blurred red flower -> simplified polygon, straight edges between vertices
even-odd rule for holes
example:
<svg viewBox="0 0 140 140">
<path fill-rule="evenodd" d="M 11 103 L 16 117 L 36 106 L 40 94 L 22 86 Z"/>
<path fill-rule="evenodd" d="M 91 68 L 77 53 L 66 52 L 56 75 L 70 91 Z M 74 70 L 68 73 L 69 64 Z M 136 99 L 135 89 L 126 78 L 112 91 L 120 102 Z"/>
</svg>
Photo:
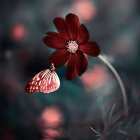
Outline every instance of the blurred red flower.
<svg viewBox="0 0 140 140">
<path fill-rule="evenodd" d="M 66 19 L 64 19 L 60 17 L 58 17 L 54 19 L 54 23 L 59 33 L 54 32 L 50 32 L 46 33 L 48 34 L 43 40 L 46 45 L 52 48 L 58 49 L 49 57 L 49 60 L 54 64 L 56 68 L 59 67 L 64 64 L 67 63 L 66 74 L 66 79 L 71 80 L 78 74 L 79 76 L 83 74 L 86 71 L 88 63 L 84 53 L 91 56 L 95 57 L 99 55 L 100 51 L 99 47 L 96 43 L 91 41 L 89 43 L 89 33 L 86 27 L 82 24 L 80 24 L 78 16 L 74 14 L 71 13 L 66 16 Z"/>
</svg>

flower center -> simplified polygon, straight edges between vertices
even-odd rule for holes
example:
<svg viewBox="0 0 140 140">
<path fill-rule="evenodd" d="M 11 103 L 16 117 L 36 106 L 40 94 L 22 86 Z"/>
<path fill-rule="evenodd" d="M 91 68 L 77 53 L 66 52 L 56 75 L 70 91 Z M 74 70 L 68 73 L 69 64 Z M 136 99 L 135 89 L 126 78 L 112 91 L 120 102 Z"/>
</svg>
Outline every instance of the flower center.
<svg viewBox="0 0 140 140">
<path fill-rule="evenodd" d="M 69 52 L 71 53 L 75 53 L 77 51 L 78 47 L 78 45 L 76 41 L 68 41 L 67 44 L 69 44 L 65 46 L 67 47 Z"/>
</svg>

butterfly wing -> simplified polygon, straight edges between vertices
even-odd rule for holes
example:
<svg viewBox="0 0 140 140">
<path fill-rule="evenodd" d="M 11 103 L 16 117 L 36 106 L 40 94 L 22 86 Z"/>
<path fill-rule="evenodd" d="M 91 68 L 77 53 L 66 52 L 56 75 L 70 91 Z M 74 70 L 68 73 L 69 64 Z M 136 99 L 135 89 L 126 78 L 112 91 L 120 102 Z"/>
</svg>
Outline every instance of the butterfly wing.
<svg viewBox="0 0 140 140">
<path fill-rule="evenodd" d="M 26 92 L 28 93 L 39 92 L 40 90 L 39 82 L 43 79 L 42 78 L 43 73 L 47 70 L 44 70 L 40 72 L 33 77 L 28 83 L 25 89 Z"/>
<path fill-rule="evenodd" d="M 60 86 L 60 81 L 58 76 L 55 71 L 52 71 L 48 69 L 46 72 L 44 77 L 40 85 L 40 91 L 44 93 L 49 93 L 53 92 L 59 88 Z"/>
<path fill-rule="evenodd" d="M 60 87 L 60 82 L 59 78 L 56 73 L 55 71 L 51 71 L 50 69 L 46 69 L 42 71 L 35 75 L 28 83 L 25 89 L 25 91 L 31 94 L 31 93 L 35 92 L 39 92 L 39 91 L 41 92 L 48 93 L 52 92 L 56 90 Z"/>
</svg>

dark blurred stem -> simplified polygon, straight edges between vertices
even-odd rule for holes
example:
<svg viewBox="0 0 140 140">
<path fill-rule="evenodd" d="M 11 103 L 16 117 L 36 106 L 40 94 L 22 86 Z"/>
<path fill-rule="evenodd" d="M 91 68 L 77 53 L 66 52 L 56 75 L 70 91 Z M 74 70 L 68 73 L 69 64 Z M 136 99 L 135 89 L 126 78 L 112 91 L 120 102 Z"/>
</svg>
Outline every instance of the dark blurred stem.
<svg viewBox="0 0 140 140">
<path fill-rule="evenodd" d="M 127 97 L 124 85 L 118 73 L 115 69 L 106 59 L 107 58 L 105 58 L 101 55 L 98 56 L 98 57 L 102 62 L 106 64 L 106 65 L 112 72 L 117 80 L 118 83 L 120 87 L 123 99 L 124 111 L 125 114 L 124 114 L 127 118 L 128 116 L 128 106 Z"/>
</svg>

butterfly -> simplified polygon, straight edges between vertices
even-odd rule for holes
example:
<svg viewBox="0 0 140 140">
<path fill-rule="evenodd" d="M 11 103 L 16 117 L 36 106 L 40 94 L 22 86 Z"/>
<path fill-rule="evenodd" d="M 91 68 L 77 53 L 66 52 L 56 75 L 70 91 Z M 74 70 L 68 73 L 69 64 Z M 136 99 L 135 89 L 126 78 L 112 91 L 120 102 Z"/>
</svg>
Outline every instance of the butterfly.
<svg viewBox="0 0 140 140">
<path fill-rule="evenodd" d="M 53 63 L 50 68 L 51 69 L 46 69 L 41 71 L 34 76 L 28 83 L 25 89 L 26 92 L 30 94 L 34 92 L 38 92 L 49 93 L 56 91 L 60 86 L 60 81 L 58 76 L 56 72 L 55 73 L 55 68 Z"/>
</svg>

